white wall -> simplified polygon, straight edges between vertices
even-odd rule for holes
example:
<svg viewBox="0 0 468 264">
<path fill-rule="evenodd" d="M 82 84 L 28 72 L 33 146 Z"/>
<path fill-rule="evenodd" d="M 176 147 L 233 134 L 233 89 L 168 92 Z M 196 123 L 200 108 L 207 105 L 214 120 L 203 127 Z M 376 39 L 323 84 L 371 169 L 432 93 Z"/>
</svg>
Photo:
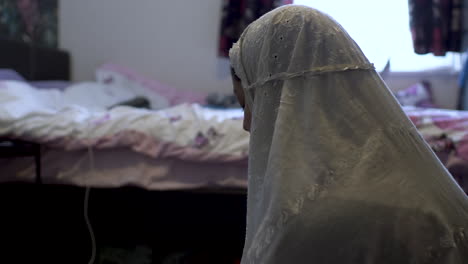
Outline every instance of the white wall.
<svg viewBox="0 0 468 264">
<path fill-rule="evenodd" d="M 77 81 L 94 80 L 94 69 L 105 62 L 114 62 L 132 68 L 145 75 L 177 88 L 214 92 L 227 92 L 231 90 L 228 67 L 228 62 L 221 63 L 217 56 L 217 47 L 222 4 L 221 0 L 84 0 L 60 0 L 60 47 L 72 53 L 72 71 L 73 79 Z"/>
</svg>

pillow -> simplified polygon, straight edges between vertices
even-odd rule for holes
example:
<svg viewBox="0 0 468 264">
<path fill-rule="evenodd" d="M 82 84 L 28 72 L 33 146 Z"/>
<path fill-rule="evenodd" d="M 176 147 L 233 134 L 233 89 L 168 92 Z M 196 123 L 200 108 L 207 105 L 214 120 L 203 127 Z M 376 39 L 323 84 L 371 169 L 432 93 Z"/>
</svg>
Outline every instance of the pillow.
<svg viewBox="0 0 468 264">
<path fill-rule="evenodd" d="M 156 91 L 152 91 L 141 85 L 137 78 L 133 75 L 116 67 L 100 67 L 96 72 L 96 78 L 98 83 L 111 86 L 124 88 L 131 92 L 136 96 L 145 97 L 150 103 L 151 109 L 159 109 L 166 108 L 170 106 L 169 100 Z"/>
<path fill-rule="evenodd" d="M 17 72 L 11 69 L 0 69 L 0 80 L 7 80 L 20 81 L 24 82 L 27 80 Z"/>
<path fill-rule="evenodd" d="M 432 92 L 430 87 L 430 83 L 425 81 L 421 82 L 411 86 L 406 89 L 398 91 L 395 95 L 398 100 L 402 106 L 411 106 L 427 108 L 434 108 L 436 107 L 433 101 Z"/>
<path fill-rule="evenodd" d="M 158 106 L 157 108 L 162 108 L 183 103 L 197 103 L 204 104 L 206 95 L 202 93 L 187 91 L 182 91 L 162 84 L 155 80 L 147 78 L 139 74 L 134 71 L 116 64 L 106 64 L 96 69 L 96 77 L 98 82 L 106 84 L 122 85 L 126 87 L 129 87 L 134 90 L 140 95 L 146 97 L 151 103 L 153 107 L 151 108 L 155 108 L 154 104 Z"/>
</svg>

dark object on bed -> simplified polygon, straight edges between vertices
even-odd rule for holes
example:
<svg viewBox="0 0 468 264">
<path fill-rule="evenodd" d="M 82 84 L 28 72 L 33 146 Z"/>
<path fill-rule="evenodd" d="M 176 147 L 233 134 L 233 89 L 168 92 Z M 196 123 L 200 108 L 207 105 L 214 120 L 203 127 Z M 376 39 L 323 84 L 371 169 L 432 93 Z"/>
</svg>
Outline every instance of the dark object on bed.
<svg viewBox="0 0 468 264">
<path fill-rule="evenodd" d="M 0 68 L 8 68 L 16 71 L 30 81 L 45 80 L 70 80 L 70 56 L 67 52 L 60 50 L 28 44 L 21 42 L 0 38 Z"/>
<path fill-rule="evenodd" d="M 235 95 L 226 95 L 215 93 L 209 95 L 206 99 L 207 105 L 208 107 L 219 108 L 239 108 L 241 107 Z"/>
<path fill-rule="evenodd" d="M 150 109 L 151 107 L 149 100 L 144 97 L 136 97 L 136 98 L 124 101 L 109 107 L 109 109 L 111 109 L 118 106 L 128 106 L 137 108 Z"/>
</svg>

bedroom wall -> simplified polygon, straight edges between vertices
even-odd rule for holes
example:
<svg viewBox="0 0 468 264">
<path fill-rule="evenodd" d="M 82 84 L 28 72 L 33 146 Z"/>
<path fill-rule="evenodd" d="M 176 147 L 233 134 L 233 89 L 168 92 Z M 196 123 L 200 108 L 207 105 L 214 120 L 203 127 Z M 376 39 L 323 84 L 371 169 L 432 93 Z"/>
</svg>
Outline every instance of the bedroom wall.
<svg viewBox="0 0 468 264">
<path fill-rule="evenodd" d="M 141 0 L 137 1 L 121 0 L 61 0 L 59 8 L 59 41 L 62 48 L 72 52 L 72 69 L 73 79 L 77 81 L 93 80 L 96 67 L 107 62 L 114 62 L 132 68 L 145 75 L 177 88 L 211 92 L 231 92 L 231 87 L 227 61 L 217 58 L 217 44 L 222 0 L 199 0 L 195 1 L 179 0 L 164 1 L 160 0 Z M 456 75 L 444 73 L 426 73 L 422 74 L 392 73 L 386 80 L 392 90 L 403 89 L 425 78 L 432 82 L 437 105 L 447 108 L 455 108 L 457 94 Z"/>
<path fill-rule="evenodd" d="M 231 90 L 228 68 L 228 62 L 217 59 L 217 44 L 222 0 L 199 0 L 195 1 L 179 0 L 164 1 L 160 0 L 141 0 L 137 1 L 121 0 L 61 0 L 59 10 L 59 25 L 60 47 L 71 52 L 73 61 L 72 66 L 73 79 L 79 81 L 90 80 L 94 79 L 94 69 L 105 62 L 114 62 L 134 69 L 161 82 L 178 88 L 212 92 L 218 91 L 227 92 Z"/>
</svg>

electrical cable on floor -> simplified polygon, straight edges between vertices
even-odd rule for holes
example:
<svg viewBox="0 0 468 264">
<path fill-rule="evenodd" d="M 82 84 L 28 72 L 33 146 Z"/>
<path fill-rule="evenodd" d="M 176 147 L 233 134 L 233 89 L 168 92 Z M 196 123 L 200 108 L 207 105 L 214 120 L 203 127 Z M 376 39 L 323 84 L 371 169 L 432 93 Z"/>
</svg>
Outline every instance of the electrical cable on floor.
<svg viewBox="0 0 468 264">
<path fill-rule="evenodd" d="M 88 262 L 88 264 L 94 264 L 96 257 L 96 247 L 97 249 L 95 235 L 93 230 L 89 216 L 89 200 L 91 188 L 87 185 L 85 192 L 83 210 L 84 208 L 84 217 L 87 228 L 88 229 L 91 241 L 91 256 Z M 90 170 L 94 172 L 94 159 L 92 149 L 91 147 L 88 147 L 88 152 L 90 159 Z"/>
<path fill-rule="evenodd" d="M 96 242 L 93 229 L 88 215 L 88 207 L 89 203 L 90 187 L 86 187 L 85 193 L 84 204 L 84 216 L 87 228 L 88 228 L 89 233 L 91 241 L 91 256 L 89 262 L 88 260 L 88 264 L 92 264 L 95 262 L 96 256 Z"/>
</svg>

